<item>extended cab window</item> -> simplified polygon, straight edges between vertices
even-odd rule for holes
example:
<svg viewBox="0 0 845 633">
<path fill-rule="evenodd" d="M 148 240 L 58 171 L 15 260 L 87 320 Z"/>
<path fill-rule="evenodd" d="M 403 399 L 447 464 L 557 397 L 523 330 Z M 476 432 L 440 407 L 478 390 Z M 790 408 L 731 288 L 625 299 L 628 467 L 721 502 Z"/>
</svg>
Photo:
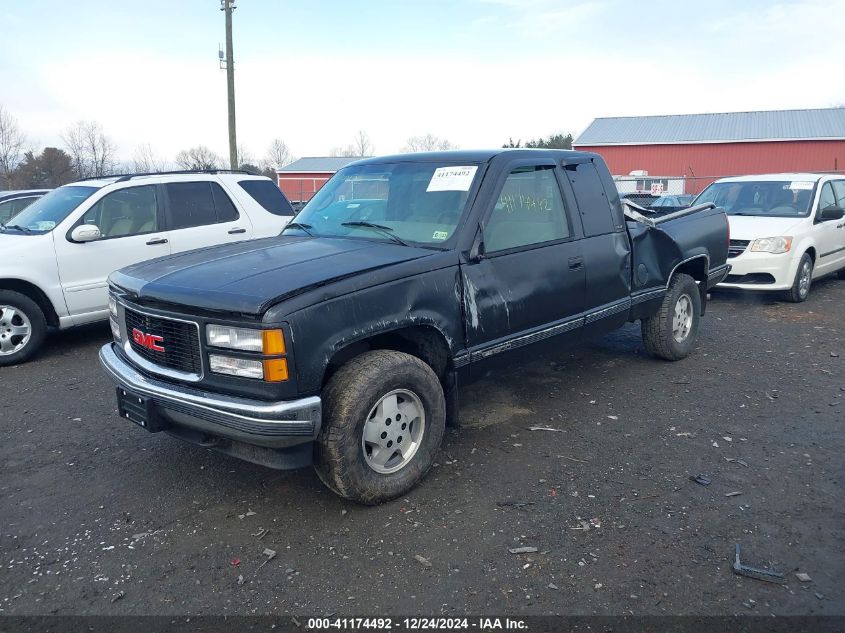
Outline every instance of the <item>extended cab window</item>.
<svg viewBox="0 0 845 633">
<path fill-rule="evenodd" d="M 82 223 L 96 225 L 99 229 L 103 239 L 135 235 L 153 232 L 158 230 L 158 209 L 155 184 L 121 189 L 108 194 L 95 203 L 83 216 Z"/>
<path fill-rule="evenodd" d="M 573 188 L 576 198 L 583 224 L 585 236 L 590 237 L 610 233 L 615 230 L 615 226 L 612 209 L 595 165 L 591 162 L 577 164 L 575 171 L 568 169 L 565 172 Z M 654 197 L 650 196 L 642 202 L 633 196 L 625 196 L 630 200 L 645 207 L 649 206 Z"/>
<path fill-rule="evenodd" d="M 242 180 L 237 183 L 246 193 L 266 210 L 270 213 L 279 216 L 292 216 L 294 213 L 290 204 L 277 186 L 271 182 L 266 180 Z"/>
<path fill-rule="evenodd" d="M 169 198 L 172 229 L 180 229 L 233 221 L 239 218 L 238 212 L 231 200 L 218 183 L 207 181 L 170 183 L 165 185 Z"/>
<path fill-rule="evenodd" d="M 484 230 L 485 251 L 489 253 L 568 238 L 570 232 L 554 166 L 525 166 L 513 170 L 507 178 Z"/>
</svg>

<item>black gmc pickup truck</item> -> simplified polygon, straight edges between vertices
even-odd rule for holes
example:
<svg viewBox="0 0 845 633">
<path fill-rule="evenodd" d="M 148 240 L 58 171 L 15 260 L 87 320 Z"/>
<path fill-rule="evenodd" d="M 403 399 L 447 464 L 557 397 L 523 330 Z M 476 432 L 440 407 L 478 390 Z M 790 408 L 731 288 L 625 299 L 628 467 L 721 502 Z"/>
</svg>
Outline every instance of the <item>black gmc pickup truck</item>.
<svg viewBox="0 0 845 633">
<path fill-rule="evenodd" d="M 658 357 L 677 361 L 693 350 L 708 290 L 727 275 L 728 225 L 724 212 L 708 204 L 659 217 L 624 209 L 610 174 L 600 155 L 562 150 L 498 150 L 412 154 L 359 161 L 339 171 L 276 238 L 212 247 L 135 265 L 114 273 L 110 279 L 113 341 L 100 350 L 101 363 L 116 385 L 119 414 L 141 426 L 276 469 L 314 465 L 325 485 L 346 498 L 371 505 L 406 493 L 431 467 L 448 422 L 457 422 L 457 384 L 491 363 L 511 362 L 517 354 L 598 335 L 640 319 L 646 348 Z"/>
</svg>

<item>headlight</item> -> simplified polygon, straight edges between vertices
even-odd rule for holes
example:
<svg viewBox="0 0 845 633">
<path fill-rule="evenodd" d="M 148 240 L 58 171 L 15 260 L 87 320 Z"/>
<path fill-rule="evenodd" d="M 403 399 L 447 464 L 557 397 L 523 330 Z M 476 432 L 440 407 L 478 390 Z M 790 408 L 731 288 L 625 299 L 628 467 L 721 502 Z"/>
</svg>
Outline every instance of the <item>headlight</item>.
<svg viewBox="0 0 845 633">
<path fill-rule="evenodd" d="M 766 252 L 776 254 L 786 253 L 790 250 L 792 242 L 792 236 L 780 236 L 776 237 L 770 237 L 757 239 L 752 242 L 750 250 L 753 252 Z"/>
<path fill-rule="evenodd" d="M 109 295 L 108 299 L 108 303 L 109 311 L 113 317 L 117 317 L 118 313 L 117 308 L 117 303 L 115 298 L 113 295 Z"/>
<path fill-rule="evenodd" d="M 113 337 L 116 342 L 120 342 L 121 338 L 120 330 L 119 325 L 115 318 L 110 318 L 109 320 Z"/>
<path fill-rule="evenodd" d="M 211 371 L 215 373 L 262 380 L 264 376 L 263 364 L 261 360 L 255 360 L 236 358 L 226 356 L 214 355 L 209 355 L 209 362 Z"/>
<path fill-rule="evenodd" d="M 207 344 L 214 347 L 234 349 L 245 351 L 259 352 L 268 355 L 285 354 L 284 336 L 281 330 L 260 330 L 217 325 L 207 325 Z"/>
<path fill-rule="evenodd" d="M 286 359 L 253 360 L 212 354 L 209 358 L 210 369 L 214 373 L 261 380 L 268 382 L 281 382 L 288 379 L 288 368 Z"/>
</svg>

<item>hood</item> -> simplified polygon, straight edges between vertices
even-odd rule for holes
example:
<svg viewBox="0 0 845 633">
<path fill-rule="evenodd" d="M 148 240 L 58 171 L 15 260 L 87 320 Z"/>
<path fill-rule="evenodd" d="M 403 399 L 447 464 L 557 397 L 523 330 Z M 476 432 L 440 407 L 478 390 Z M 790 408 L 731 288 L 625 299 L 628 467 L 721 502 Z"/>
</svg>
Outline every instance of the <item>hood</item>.
<svg viewBox="0 0 845 633">
<path fill-rule="evenodd" d="M 730 228 L 730 235 L 732 239 L 752 240 L 762 238 L 789 235 L 791 230 L 807 220 L 807 218 L 750 216 L 728 216 Z"/>
<path fill-rule="evenodd" d="M 376 269 L 431 255 L 433 251 L 395 244 L 339 238 L 282 236 L 267 239 L 230 244 L 191 251 L 130 266 L 111 274 L 110 282 L 130 292 L 140 299 L 187 305 L 213 311 L 223 311 L 259 315 L 270 305 L 318 286 Z"/>
<path fill-rule="evenodd" d="M 31 268 L 31 262 L 38 258 L 46 257 L 53 260 L 52 268 L 55 268 L 55 256 L 52 244 L 52 237 L 51 233 L 29 235 L 13 232 L 7 232 L 0 231 L 0 268 L 0 275 L 9 273 L 11 268 L 18 267 Z"/>
</svg>

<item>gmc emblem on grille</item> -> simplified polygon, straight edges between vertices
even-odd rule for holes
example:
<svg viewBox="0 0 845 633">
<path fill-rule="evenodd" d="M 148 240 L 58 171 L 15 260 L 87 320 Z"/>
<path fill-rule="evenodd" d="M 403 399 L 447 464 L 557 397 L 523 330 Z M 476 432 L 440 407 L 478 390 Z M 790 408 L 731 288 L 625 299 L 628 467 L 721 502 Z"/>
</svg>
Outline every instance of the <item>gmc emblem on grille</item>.
<svg viewBox="0 0 845 633">
<path fill-rule="evenodd" d="M 163 337 L 142 332 L 142 331 L 133 327 L 132 334 L 133 341 L 137 344 L 145 348 L 158 352 L 165 352 L 165 348 L 161 345 L 163 342 Z"/>
</svg>

